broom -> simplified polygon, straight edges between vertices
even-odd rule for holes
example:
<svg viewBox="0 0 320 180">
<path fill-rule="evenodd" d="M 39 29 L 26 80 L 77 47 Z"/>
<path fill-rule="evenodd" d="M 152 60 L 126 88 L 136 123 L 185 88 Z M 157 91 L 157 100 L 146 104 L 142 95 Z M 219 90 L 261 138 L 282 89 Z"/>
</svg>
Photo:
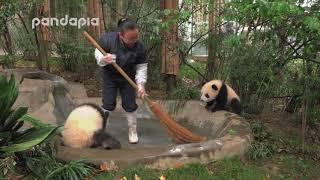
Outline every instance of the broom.
<svg viewBox="0 0 320 180">
<path fill-rule="evenodd" d="M 149 99 L 149 97 L 144 97 L 144 99 L 148 104 L 151 110 L 155 115 L 155 116 L 159 118 L 162 124 L 167 128 L 167 132 L 174 138 L 174 140 L 180 143 L 200 142 L 206 140 L 206 137 L 203 137 L 195 134 L 191 132 L 187 129 L 181 126 L 166 113 L 162 111 L 159 105 L 155 102 Z M 129 82 L 131 86 L 137 90 L 139 88 L 138 87 L 124 71 L 114 62 L 112 62 L 113 67 L 116 68 L 119 73 Z M 103 55 L 107 54 L 93 38 L 85 31 L 84 30 L 84 35 L 92 45 L 100 51 Z"/>
</svg>

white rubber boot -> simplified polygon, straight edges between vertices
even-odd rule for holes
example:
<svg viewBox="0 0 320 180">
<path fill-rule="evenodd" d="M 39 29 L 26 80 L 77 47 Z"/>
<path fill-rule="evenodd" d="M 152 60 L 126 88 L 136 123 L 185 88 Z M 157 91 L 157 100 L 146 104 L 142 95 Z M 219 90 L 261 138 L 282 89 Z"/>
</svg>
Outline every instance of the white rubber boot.
<svg viewBox="0 0 320 180">
<path fill-rule="evenodd" d="M 128 133 L 129 143 L 134 144 L 138 143 L 137 125 L 137 115 L 136 111 L 132 112 L 126 112 L 126 115 L 128 123 Z"/>
</svg>

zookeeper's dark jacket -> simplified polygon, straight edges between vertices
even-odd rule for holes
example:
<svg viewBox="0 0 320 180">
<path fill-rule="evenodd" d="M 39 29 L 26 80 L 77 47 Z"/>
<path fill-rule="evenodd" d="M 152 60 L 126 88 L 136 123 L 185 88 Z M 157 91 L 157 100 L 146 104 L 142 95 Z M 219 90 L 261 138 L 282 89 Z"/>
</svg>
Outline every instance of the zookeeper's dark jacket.
<svg viewBox="0 0 320 180">
<path fill-rule="evenodd" d="M 135 79 L 136 69 L 136 65 L 146 63 L 146 55 L 145 48 L 142 42 L 138 41 L 133 48 L 128 48 L 124 45 L 119 36 L 119 32 L 111 32 L 104 34 L 100 39 L 98 43 L 107 53 L 115 54 L 116 56 L 116 63 L 127 73 L 130 78 L 134 80 Z M 124 79 L 120 73 L 111 65 L 105 65 L 107 66 L 103 66 L 103 74 L 106 76 L 110 77 L 111 79 L 116 78 L 122 78 Z"/>
</svg>

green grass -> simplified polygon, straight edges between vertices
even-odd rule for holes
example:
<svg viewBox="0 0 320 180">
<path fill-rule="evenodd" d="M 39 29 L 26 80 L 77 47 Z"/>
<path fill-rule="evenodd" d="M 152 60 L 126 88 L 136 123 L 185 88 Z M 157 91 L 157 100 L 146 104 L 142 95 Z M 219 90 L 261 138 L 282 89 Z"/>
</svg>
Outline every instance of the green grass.
<svg viewBox="0 0 320 180">
<path fill-rule="evenodd" d="M 191 164 L 182 168 L 176 169 L 170 169 L 163 172 L 163 174 L 166 178 L 167 179 L 177 179 L 181 180 L 188 179 L 199 179 L 203 180 L 212 179 L 212 175 L 210 171 L 203 165 L 199 164 Z"/>
<path fill-rule="evenodd" d="M 301 136 L 297 135 L 299 134 L 294 134 L 290 133 L 290 134 L 283 132 L 279 130 L 273 129 L 272 132 L 273 135 L 276 140 L 277 142 L 278 140 L 278 146 L 283 146 L 288 149 L 291 150 L 298 150 L 302 151 L 302 141 Z M 320 153 L 320 144 L 306 142 L 305 145 L 304 149 L 305 153 L 312 154 L 316 153 Z"/>
<path fill-rule="evenodd" d="M 250 180 L 250 179 L 254 180 L 265 179 L 265 178 L 267 174 L 264 169 L 260 168 L 259 166 L 255 166 L 247 164 L 243 162 L 237 157 L 232 157 L 234 158 L 224 159 L 225 160 L 215 162 L 212 164 L 213 168 L 213 179 L 217 179 L 221 180 L 226 179 L 224 180 L 233 179 L 243 179 Z"/>
<path fill-rule="evenodd" d="M 297 157 L 292 155 L 288 155 L 283 157 L 284 166 L 288 168 L 281 168 L 281 172 L 282 176 L 286 178 L 290 178 L 294 177 L 295 178 L 310 179 L 314 179 L 315 177 L 320 178 L 320 164 L 315 164 L 315 162 L 311 160 L 302 159 L 298 158 Z"/>
<path fill-rule="evenodd" d="M 233 157 L 213 162 L 205 165 L 201 164 L 190 164 L 181 168 L 164 170 L 160 171 L 142 167 L 130 167 L 119 172 L 106 173 L 102 173 L 93 178 L 97 180 L 108 179 L 113 179 L 116 177 L 125 177 L 128 179 L 134 179 L 136 173 L 141 179 L 152 180 L 157 180 L 162 174 L 166 179 L 175 180 L 195 179 L 204 180 L 214 179 L 221 180 L 227 180 L 231 179 L 244 180 L 261 180 L 269 178 L 272 179 L 320 179 L 320 164 L 315 161 L 301 159 L 293 155 L 277 155 L 270 159 L 258 161 L 242 160 L 238 157 Z"/>
<path fill-rule="evenodd" d="M 142 179 L 156 179 L 161 176 L 158 171 L 152 170 L 154 169 L 147 168 L 140 166 L 136 166 L 138 167 L 130 167 L 123 170 L 119 172 L 115 173 L 116 172 L 108 173 L 102 173 L 94 177 L 95 180 L 105 180 L 109 179 L 111 180 L 115 178 L 116 177 L 126 177 L 128 180 L 136 178 L 135 177 L 135 175 L 137 175 Z"/>
<path fill-rule="evenodd" d="M 260 167 L 268 174 L 266 175 L 272 179 L 320 179 L 320 166 L 319 162 L 313 160 L 303 159 L 296 155 L 282 154 L 278 154 L 271 158 L 272 159 L 257 161 L 249 161 L 247 162 L 253 166 L 251 167 Z"/>
<path fill-rule="evenodd" d="M 192 179 L 206 180 L 213 179 L 243 179 L 247 180 L 249 179 L 253 179 L 257 180 L 262 179 L 266 176 L 266 172 L 261 168 L 250 165 L 245 164 L 237 157 L 231 158 L 211 163 L 207 165 L 199 164 L 190 164 L 180 168 L 163 170 L 163 171 L 149 169 L 149 168 L 140 167 L 136 167 L 128 168 L 116 173 L 101 173 L 93 179 L 99 180 L 106 179 L 112 179 L 115 177 L 125 177 L 128 179 L 134 179 L 135 173 L 142 179 L 150 180 L 154 179 L 158 179 L 162 175 L 167 179 L 179 180 Z"/>
</svg>

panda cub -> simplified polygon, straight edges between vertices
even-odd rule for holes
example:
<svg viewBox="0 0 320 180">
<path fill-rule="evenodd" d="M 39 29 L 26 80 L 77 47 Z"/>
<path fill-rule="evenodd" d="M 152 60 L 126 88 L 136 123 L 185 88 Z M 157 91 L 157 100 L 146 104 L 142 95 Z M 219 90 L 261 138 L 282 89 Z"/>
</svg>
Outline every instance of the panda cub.
<svg viewBox="0 0 320 180">
<path fill-rule="evenodd" d="M 120 149 L 121 147 L 120 142 L 106 132 L 105 133 L 106 127 L 106 120 L 107 118 L 104 113 L 102 109 L 98 106 L 94 104 L 88 104 L 83 104 L 75 108 L 69 115 L 64 125 L 64 129 L 62 135 L 63 144 L 70 147 L 77 148 L 90 148 L 101 147 L 105 149 Z"/>
<path fill-rule="evenodd" d="M 206 109 L 213 112 L 219 110 L 230 110 L 230 107 L 233 113 L 240 114 L 241 112 L 241 108 L 240 99 L 238 95 L 236 93 L 231 87 L 220 80 L 211 80 L 203 85 L 201 89 L 201 101 L 204 101 L 206 104 Z"/>
</svg>

